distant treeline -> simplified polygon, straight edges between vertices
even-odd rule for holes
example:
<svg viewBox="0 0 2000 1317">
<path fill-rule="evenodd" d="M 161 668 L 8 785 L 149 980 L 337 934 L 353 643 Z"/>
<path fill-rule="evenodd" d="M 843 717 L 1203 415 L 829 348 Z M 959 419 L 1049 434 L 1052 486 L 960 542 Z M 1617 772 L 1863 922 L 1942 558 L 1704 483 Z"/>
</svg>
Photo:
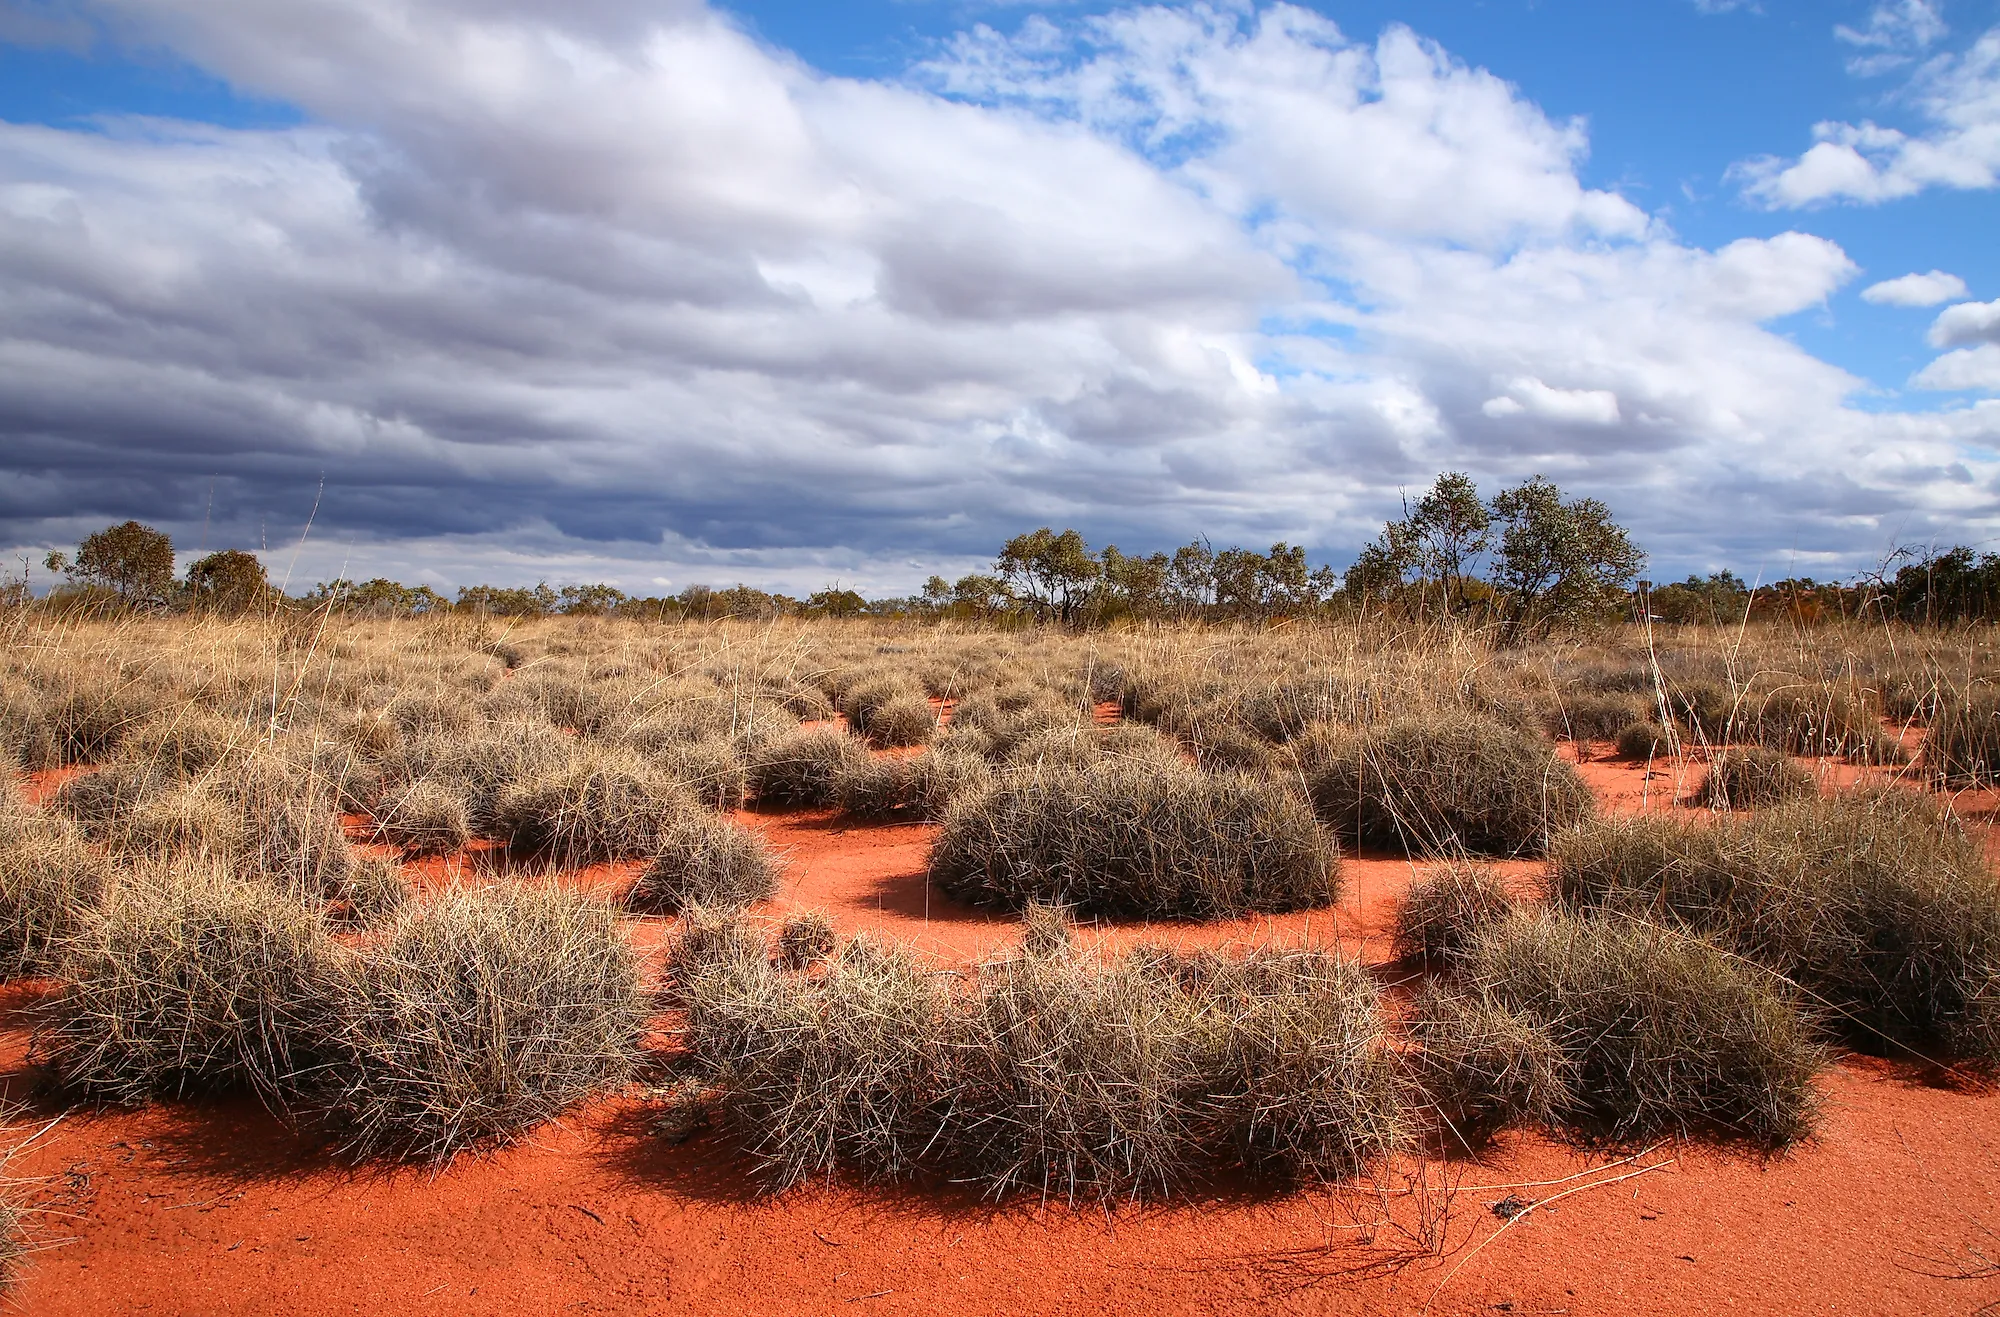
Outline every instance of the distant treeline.
<svg viewBox="0 0 2000 1317">
<path fill-rule="evenodd" d="M 454 597 L 382 578 L 320 582 L 298 597 L 278 592 L 255 554 L 233 549 L 206 555 L 176 577 L 171 539 L 132 520 L 89 536 L 73 556 L 51 552 L 42 565 L 63 581 L 38 601 L 25 578 L 0 583 L 0 606 L 223 613 L 312 608 L 387 618 L 466 612 L 494 617 L 601 616 L 657 621 L 823 617 L 977 621 L 990 624 L 1098 626 L 1127 621 L 1261 622 L 1312 616 L 1456 620 L 1517 636 L 1568 624 L 1649 619 L 1658 623 L 1724 625 L 1749 619 L 1888 620 L 1943 626 L 2000 621 L 2000 556 L 1959 546 L 1940 551 L 1899 548 L 1881 567 L 1848 583 L 1791 578 L 1753 587 L 1728 570 L 1657 586 L 1638 577 L 1646 558 L 1597 500 L 1570 499 L 1541 477 L 1482 501 L 1468 476 L 1448 472 L 1341 572 L 1308 562 L 1303 548 L 1280 541 L 1264 552 L 1196 540 L 1169 553 L 1127 554 L 1113 544 L 1093 551 L 1077 530 L 1041 528 L 1006 541 L 988 572 L 929 579 L 918 595 L 871 599 L 838 584 L 801 598 L 749 587 L 692 585 L 671 596 L 633 596 L 607 584 L 464 587 Z"/>
</svg>

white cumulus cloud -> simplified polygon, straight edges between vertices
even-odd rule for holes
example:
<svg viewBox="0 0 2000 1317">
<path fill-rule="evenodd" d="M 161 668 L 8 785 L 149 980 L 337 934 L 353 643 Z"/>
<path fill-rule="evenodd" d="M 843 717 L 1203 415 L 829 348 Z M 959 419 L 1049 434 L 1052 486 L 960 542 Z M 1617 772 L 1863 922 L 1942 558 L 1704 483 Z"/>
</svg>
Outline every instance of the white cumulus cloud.
<svg viewBox="0 0 2000 1317">
<path fill-rule="evenodd" d="M 1490 418 L 1503 418 L 1526 415 L 1567 424 L 1606 426 L 1618 424 L 1621 416 L 1616 394 L 1606 390 L 1578 390 L 1553 387 L 1534 377 L 1523 377 L 1510 382 L 1505 393 L 1482 404 L 1482 412 Z"/>
<path fill-rule="evenodd" d="M 1948 347 L 1971 343 L 2000 343 L 2000 299 L 1987 303 L 1968 302 L 1953 306 L 1940 313 L 1930 329 L 1929 340 L 1934 347 Z"/>
<path fill-rule="evenodd" d="M 1873 304 L 1903 307 L 1925 307 L 1937 305 L 1967 295 L 1967 285 L 1958 276 L 1934 269 L 1927 273 L 1915 273 L 1876 283 L 1863 290 L 1861 296 L 1863 300 Z"/>
<path fill-rule="evenodd" d="M 2000 391 L 2000 344 L 1985 343 L 1976 347 L 1948 352 L 1933 361 L 1914 377 L 1913 382 L 1919 387 L 1945 391 L 1976 390 Z"/>
<path fill-rule="evenodd" d="M 1964 54 L 1935 58 L 1919 67 L 1904 95 L 1929 127 L 1916 135 L 1874 123 L 1821 122 L 1813 127 L 1816 144 L 1793 161 L 1769 156 L 1740 163 L 1731 171 L 1743 184 L 1746 198 L 1769 208 L 1795 208 L 1835 202 L 1874 204 L 1911 196 L 1932 187 L 1982 191 L 2000 184 L 2000 27 L 1986 32 Z"/>
</svg>

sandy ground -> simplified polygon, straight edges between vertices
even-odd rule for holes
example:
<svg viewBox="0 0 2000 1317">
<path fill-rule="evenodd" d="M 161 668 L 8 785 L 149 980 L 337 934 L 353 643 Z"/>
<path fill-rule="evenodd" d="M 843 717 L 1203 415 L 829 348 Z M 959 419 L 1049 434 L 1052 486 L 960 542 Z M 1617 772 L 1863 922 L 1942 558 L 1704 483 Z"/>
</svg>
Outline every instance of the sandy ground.
<svg viewBox="0 0 2000 1317">
<path fill-rule="evenodd" d="M 726 1140 L 709 1134 L 676 1147 L 651 1136 L 646 1108 L 632 1097 L 603 1101 L 499 1153 L 464 1157 L 442 1172 L 349 1168 L 248 1102 L 63 1115 L 31 1105 L 10 1134 L 41 1246 L 12 1299 L 26 1313 L 873 1313 L 1267 1312 L 1288 1313 L 1974 1313 L 2000 1301 L 2000 1096 L 1964 1089 L 1919 1066 L 1850 1057 L 1825 1075 L 1826 1118 L 1818 1141 L 1772 1161 L 1707 1147 L 1585 1152 L 1530 1135 L 1510 1136 L 1479 1162 L 1396 1164 L 1368 1187 L 1293 1195 L 1233 1195 L 1148 1210 L 985 1204 L 945 1188 L 888 1193 L 833 1186 L 759 1199 Z M 926 826 L 853 826 L 830 814 L 740 815 L 792 860 L 772 914 L 822 907 L 843 933 L 875 928 L 950 963 L 971 962 L 1014 936 L 1009 921 L 954 906 L 925 883 Z M 1332 911 L 1219 925 L 1116 926 L 1088 933 L 1108 945 L 1309 940 L 1346 947 L 1388 976 L 1385 922 L 1414 867 L 1399 858 L 1348 858 L 1344 898 Z M 1589 746 L 1572 753 L 1607 809 L 1664 809 L 1691 790 L 1699 765 L 1634 765 Z M 27 1014 L 39 985 L 0 990 L 0 1085 L 26 1097 Z M 426 885 L 507 865 L 491 849 L 428 864 L 414 875 Z M 1489 1207 L 1510 1194 L 1541 1205 L 1510 1223 Z M 637 866 L 602 866 L 577 877 L 610 889 Z M 672 925 L 638 924 L 640 944 L 655 951 Z M 1966 799 L 1966 814 L 1983 819 L 1994 802 Z M 1510 866 L 1525 885 L 1536 868 Z"/>
</svg>

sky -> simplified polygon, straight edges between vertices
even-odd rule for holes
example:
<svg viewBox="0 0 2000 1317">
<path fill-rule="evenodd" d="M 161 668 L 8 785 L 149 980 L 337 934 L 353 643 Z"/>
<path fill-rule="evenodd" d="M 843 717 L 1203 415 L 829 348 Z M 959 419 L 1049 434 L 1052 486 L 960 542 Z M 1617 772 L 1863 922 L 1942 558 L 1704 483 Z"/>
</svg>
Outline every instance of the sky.
<svg viewBox="0 0 2000 1317">
<path fill-rule="evenodd" d="M 294 589 L 339 575 L 433 584 L 605 581 L 640 595 L 739 581 L 800 594 L 836 583 L 883 595 L 983 567 L 1006 536 L 1047 523 L 1137 552 L 1208 538 L 1258 547 L 1283 539 L 1338 567 L 1441 470 L 1466 470 L 1488 494 L 1538 473 L 1607 504 L 1651 555 L 1656 580 L 1728 566 L 1751 578 L 1853 575 L 1901 544 L 2000 544 L 2000 0 L 1384 0 L 1126 5 L 992 0 L 567 0 L 0 0 L 0 559 L 25 565 L 127 516 L 168 529 L 183 554 L 249 547 Z"/>
</svg>

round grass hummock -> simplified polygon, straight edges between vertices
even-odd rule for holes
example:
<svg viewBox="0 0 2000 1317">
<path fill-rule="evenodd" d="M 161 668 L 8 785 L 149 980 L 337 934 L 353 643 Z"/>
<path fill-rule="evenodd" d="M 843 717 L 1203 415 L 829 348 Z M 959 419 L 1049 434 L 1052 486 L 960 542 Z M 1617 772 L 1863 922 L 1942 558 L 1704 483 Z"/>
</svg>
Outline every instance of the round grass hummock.
<svg viewBox="0 0 2000 1317">
<path fill-rule="evenodd" d="M 1561 1051 L 1563 1090 L 1549 1095 L 1555 1119 L 1590 1137 L 1621 1141 L 1712 1133 L 1777 1148 L 1810 1135 L 1820 1106 L 1813 1079 L 1827 1059 L 1816 1035 L 1776 977 L 1684 932 L 1615 919 L 1585 919 L 1560 913 L 1518 916 L 1483 933 L 1466 958 L 1465 975 L 1483 1006 L 1511 1014 L 1543 1029 Z M 1488 1030 L 1492 1020 L 1485 1011 L 1471 1011 L 1415 1030 L 1470 1055 L 1469 1039 L 1447 1039 L 1452 1022 Z"/>
<path fill-rule="evenodd" d="M 1944 1049 L 1959 1059 L 2000 1066 L 2000 888 L 1977 842 L 1931 800 L 1912 791 L 1893 788 L 1806 798 L 1747 816 L 1703 819 L 1659 817 L 1596 821 L 1560 839 L 1547 877 L 1552 900 L 1574 910 L 1629 915 L 1694 931 L 1798 984 L 1828 1008 L 1828 1024 L 1857 1046 L 1880 1048 L 1885 1040 Z"/>
<path fill-rule="evenodd" d="M 639 1041 L 652 1007 L 640 981 L 637 955 L 608 905 L 557 887 L 525 884 L 485 889 L 457 888 L 409 909 L 362 951 L 344 977 L 338 1024 L 339 1062 L 334 1068 L 328 1110 L 354 1153 L 439 1161 L 466 1147 L 502 1141 L 557 1116 L 573 1104 L 628 1077 L 638 1058 Z"/>
<path fill-rule="evenodd" d="M 1304 765 L 1313 805 L 1320 818 L 1345 838 L 1416 854 L 1508 856 L 1541 852 L 1552 835 L 1588 817 L 1594 806 L 1589 790 L 1577 772 L 1547 741 L 1476 713 L 1466 712 L 1404 720 L 1331 738 L 1311 748 L 1318 752 Z"/>
<path fill-rule="evenodd" d="M 1713 809 L 1751 809 L 1774 805 L 1815 795 L 1819 787 L 1813 774 L 1781 751 L 1758 747 L 1725 749 L 1710 762 L 1696 795 Z"/>
<path fill-rule="evenodd" d="M 1461 957 L 1487 928 L 1508 918 L 1517 906 L 1503 879 L 1490 867 L 1465 862 L 1434 867 L 1418 877 L 1400 900 L 1395 913 L 1392 948 L 1399 959 L 1433 958 L 1448 961 Z"/>
<path fill-rule="evenodd" d="M 322 1056 L 337 989 L 336 949 L 322 916 L 270 885 L 242 880 L 208 862 L 186 862 L 129 879 L 112 888 L 102 908 L 86 918 L 58 968 L 64 983 L 35 1030 L 33 1052 L 71 1087 L 111 1101 L 135 1102 L 156 1096 L 195 1097 L 247 1085 L 268 1102 L 287 1100 Z"/>
<path fill-rule="evenodd" d="M 771 897 L 776 892 L 780 863 L 758 835 L 716 816 L 690 815 L 676 823 L 663 836 L 651 865 L 634 881 L 625 898 L 626 909 L 637 913 L 674 916 L 689 907 L 740 908 Z"/>
<path fill-rule="evenodd" d="M 1105 760 L 1080 769 L 1017 770 L 989 790 L 963 798 L 949 809 L 931 855 L 930 876 L 946 893 L 973 904 L 1020 909 L 1032 901 L 1069 906 L 1082 913 L 1121 916 L 1214 918 L 1319 907 L 1336 900 L 1339 886 L 1339 850 L 1301 799 L 1274 784 L 1242 775 L 1204 773 L 1187 767 Z"/>
</svg>

